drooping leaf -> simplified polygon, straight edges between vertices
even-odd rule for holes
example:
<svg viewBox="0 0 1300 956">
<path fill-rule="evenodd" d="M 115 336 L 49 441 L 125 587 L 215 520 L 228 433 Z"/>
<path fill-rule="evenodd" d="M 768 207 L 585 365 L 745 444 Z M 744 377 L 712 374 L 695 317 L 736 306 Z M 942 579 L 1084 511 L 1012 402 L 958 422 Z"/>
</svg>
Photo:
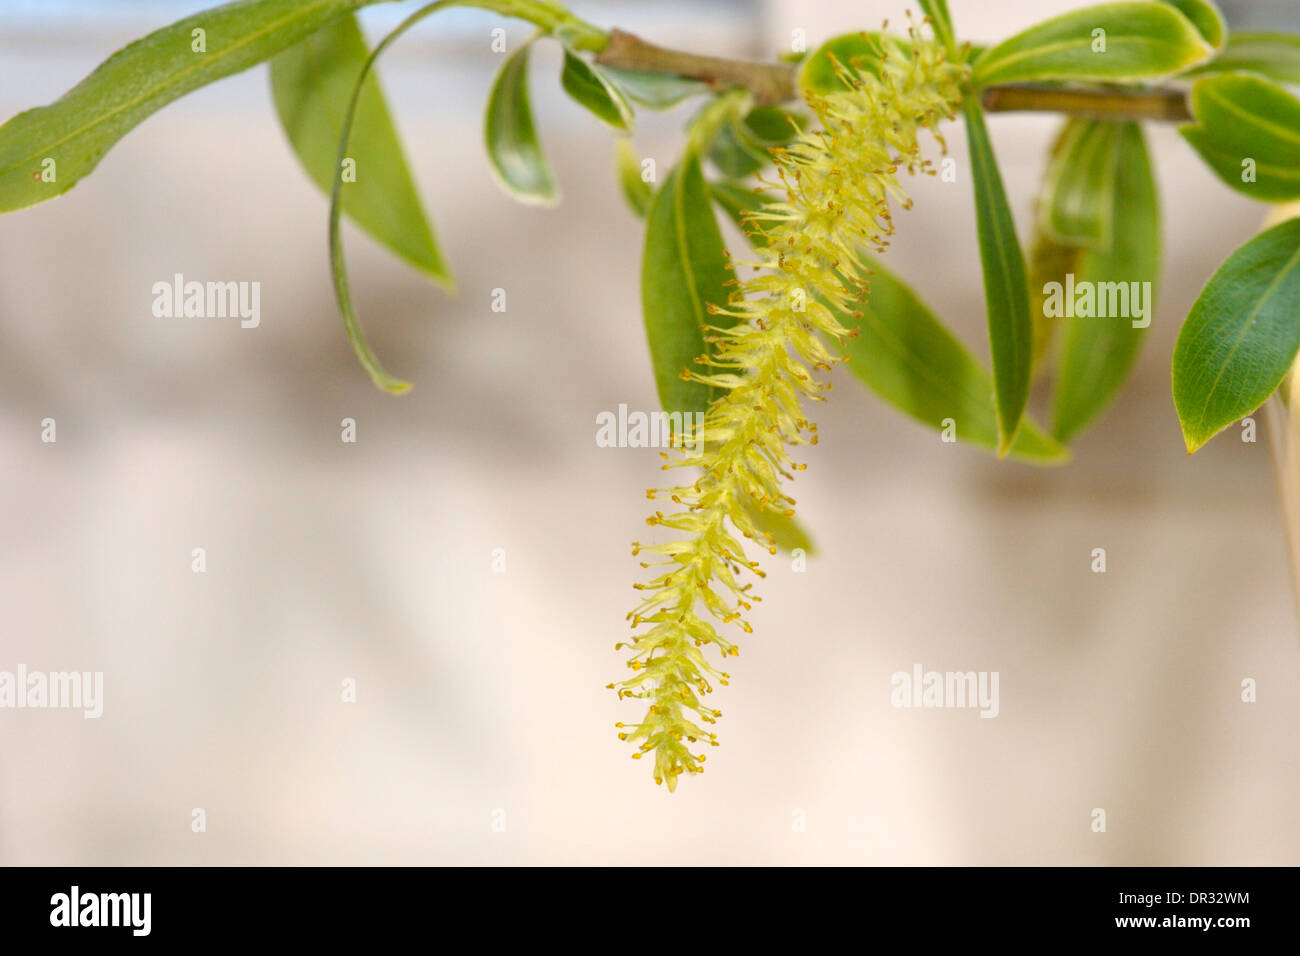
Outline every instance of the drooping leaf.
<svg viewBox="0 0 1300 956">
<path fill-rule="evenodd" d="M 1300 35 L 1270 32 L 1234 32 L 1229 34 L 1224 48 L 1213 60 L 1193 70 L 1189 75 L 1197 75 L 1230 72 L 1252 72 L 1281 83 L 1300 85 Z"/>
<path fill-rule="evenodd" d="M 1109 155 L 1098 156 L 1094 162 L 1109 168 L 1113 181 L 1107 197 L 1111 207 L 1107 233 L 1099 243 L 1082 251 L 1075 265 L 1073 284 L 1088 283 L 1095 292 L 1095 315 L 1068 315 L 1064 320 L 1064 338 L 1055 377 L 1053 435 L 1062 442 L 1069 442 L 1113 400 L 1127 378 L 1152 317 L 1160 268 L 1160 217 L 1157 191 L 1141 126 L 1136 123 L 1117 124 Z M 1062 300 L 1071 282 L 1066 275 L 1054 279 L 1062 285 Z"/>
<path fill-rule="evenodd" d="M 1300 220 L 1289 220 L 1262 233 L 1233 253 L 1206 285 L 1183 326 L 1174 351 L 1172 369 L 1173 396 L 1189 453 L 1194 452 L 1225 427 L 1254 410 L 1277 388 L 1294 361 L 1300 339 Z"/>
<path fill-rule="evenodd" d="M 1067 124 L 1049 165 L 1043 200 L 1039 206 L 1039 228 L 1054 241 L 1068 245 L 1097 245 L 1109 240 L 1114 206 L 1115 166 L 1112 160 L 1121 127 L 1115 123 L 1074 119 Z"/>
<path fill-rule="evenodd" d="M 665 74 L 625 70 L 612 67 L 604 67 L 604 71 L 626 94 L 634 102 L 655 110 L 668 109 L 689 97 L 707 92 L 709 88 L 705 83 Z"/>
<path fill-rule="evenodd" d="M 719 323 L 708 313 L 709 304 L 724 306 L 728 300 L 726 284 L 731 278 L 722 237 L 710 201 L 710 192 L 702 174 L 698 157 L 690 151 L 669 174 L 654 197 L 647 218 L 647 232 L 642 264 L 642 296 L 643 312 L 660 401 L 666 412 L 704 412 L 710 402 L 710 390 L 706 385 L 683 380 L 682 371 L 699 369 L 695 359 L 707 352 L 702 325 Z"/>
<path fill-rule="evenodd" d="M 271 60 L 272 93 L 281 125 L 310 178 L 328 195 L 332 187 L 343 118 L 357 79 L 370 53 L 355 16 L 344 15 Z M 356 176 L 345 183 L 341 199 L 344 213 L 381 243 L 435 280 L 449 287 L 454 285 L 427 218 L 379 83 L 372 72 L 363 85 L 354 124 L 354 143 L 349 156 Z"/>
<path fill-rule="evenodd" d="M 1220 74 L 1197 79 L 1191 96 L 1195 122 L 1181 127 L 1180 131 L 1222 181 L 1239 192 L 1259 201 L 1280 202 L 1300 198 L 1300 100 L 1270 80 L 1247 74 Z"/>
<path fill-rule="evenodd" d="M 485 121 L 485 138 L 491 169 L 498 183 L 506 193 L 522 203 L 538 205 L 554 205 L 559 197 L 554 178 L 535 131 L 529 95 L 528 68 L 531 40 L 508 56 L 495 81 L 489 97 Z"/>
<path fill-rule="evenodd" d="M 0 212 L 21 208 L 61 195 L 89 174 L 111 147 L 151 114 L 195 89 L 253 66 L 289 48 L 338 17 L 376 0 L 241 0 L 195 14 L 132 43 L 110 57 L 78 85 L 53 104 L 20 113 L 0 127 Z"/>
<path fill-rule="evenodd" d="M 630 132 L 634 123 L 634 111 L 625 94 L 614 82 L 605 75 L 604 69 L 588 62 L 566 48 L 561 79 L 563 89 L 576 101 L 608 125 L 620 131 Z"/>
<path fill-rule="evenodd" d="M 840 74 L 840 69 L 850 67 L 866 74 L 879 76 L 879 65 L 883 57 L 909 57 L 913 48 L 906 38 L 877 31 L 864 31 L 840 35 L 825 42 L 804 61 L 798 73 L 798 87 L 808 93 L 823 94 L 846 90 L 847 86 Z"/>
<path fill-rule="evenodd" d="M 1000 456 L 1010 450 L 1027 403 L 1032 370 L 1033 337 L 1025 263 L 980 104 L 977 97 L 968 97 L 963 105 L 971 157 L 978 231 L 995 388 Z"/>
<path fill-rule="evenodd" d="M 650 185 L 643 179 L 641 161 L 634 150 L 630 138 L 621 137 L 616 140 L 616 160 L 621 191 L 629 206 L 638 216 L 645 218 L 651 203 L 652 193 Z"/>
<path fill-rule="evenodd" d="M 875 259 L 867 258 L 871 274 L 869 297 L 857 307 L 863 316 L 838 316 L 847 327 L 860 327 L 859 337 L 845 340 L 844 347 L 850 357 L 847 368 L 887 402 L 922 423 L 941 431 L 951 423 L 958 441 L 995 452 L 999 447 L 999 428 L 991 375 L 934 315 L 910 288 Z M 1029 421 L 1024 422 L 1009 453 L 1013 458 L 1041 465 L 1067 461 L 1070 453 Z"/>
<path fill-rule="evenodd" d="M 1171 4 L 1146 2 L 1119 2 L 1081 8 L 1040 23 L 984 51 L 974 63 L 974 81 L 979 87 L 1016 82 L 1080 80 L 1106 82 L 1126 82 L 1171 75 L 1206 61 L 1214 51 L 1193 24 Z"/>
<path fill-rule="evenodd" d="M 1203 38 L 1216 50 L 1223 49 L 1228 32 L 1223 15 L 1213 0 L 1161 0 L 1177 8 L 1197 29 Z"/>
</svg>

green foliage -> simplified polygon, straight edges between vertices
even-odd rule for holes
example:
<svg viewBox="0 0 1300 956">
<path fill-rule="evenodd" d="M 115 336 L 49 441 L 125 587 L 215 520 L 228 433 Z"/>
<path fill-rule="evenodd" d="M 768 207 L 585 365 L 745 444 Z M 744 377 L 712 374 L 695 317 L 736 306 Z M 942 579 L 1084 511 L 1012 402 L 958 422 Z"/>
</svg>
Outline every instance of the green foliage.
<svg viewBox="0 0 1300 956">
<path fill-rule="evenodd" d="M 563 89 L 576 101 L 609 126 L 623 132 L 630 132 L 634 124 L 634 110 L 626 95 L 606 73 L 603 69 L 582 59 L 570 50 L 566 49 L 561 79 Z"/>
<path fill-rule="evenodd" d="M 339 18 L 275 58 L 270 65 L 273 95 L 281 125 L 308 175 L 327 194 L 331 191 L 344 115 L 369 51 L 354 15 Z M 455 286 L 424 211 L 378 80 L 372 72 L 362 86 L 354 125 L 355 141 L 348 158 L 355 164 L 356 180 L 345 183 L 341 198 L 343 212 L 377 240 L 433 279 L 449 287 Z"/>
<path fill-rule="evenodd" d="M 528 63 L 532 44 L 530 40 L 508 56 L 497 76 L 490 93 L 485 119 L 485 140 L 491 169 L 497 182 L 508 195 L 525 204 L 552 205 L 560 200 L 554 178 L 535 131 L 529 96 Z"/>
<path fill-rule="evenodd" d="M 798 86 L 806 94 L 823 94 L 845 90 L 847 86 L 839 72 L 844 66 L 867 74 L 879 76 L 879 63 L 885 57 L 910 56 L 911 45 L 905 38 L 878 31 L 863 31 L 837 36 L 827 41 L 805 59 L 798 73 Z"/>
<path fill-rule="evenodd" d="M 726 253 L 697 155 L 689 150 L 677 167 L 670 172 L 655 195 L 649 210 L 642 266 L 642 296 L 643 312 L 658 392 L 663 409 L 670 412 L 704 412 L 710 401 L 709 387 L 682 379 L 683 369 L 696 369 L 695 359 L 706 352 L 703 325 L 714 323 L 708 312 L 708 304 L 725 305 L 728 300 L 726 284 L 731 279 Z"/>
<path fill-rule="evenodd" d="M 122 48 L 55 103 L 18 114 L 0 127 L 0 212 L 22 208 L 64 194 L 91 172 L 111 147 L 150 115 L 189 92 L 264 61 L 310 36 L 335 19 L 375 0 L 242 0 L 196 14 Z M 49 168 L 47 160 L 53 161 L 54 180 L 42 175 Z"/>
<path fill-rule="evenodd" d="M 1176 74 L 1207 60 L 1215 52 L 1188 18 L 1172 5 L 1146 2 L 1108 3 L 1075 10 L 1030 28 L 984 51 L 974 63 L 976 86 L 1029 81 L 1060 81 L 1131 82 Z"/>
<path fill-rule="evenodd" d="M 1229 72 L 1251 72 L 1285 84 L 1300 84 L 1300 35 L 1268 32 L 1242 32 L 1231 34 L 1221 52 L 1211 61 L 1191 71 L 1189 75 L 1199 75 Z"/>
<path fill-rule="evenodd" d="M 1192 100 L 1195 123 L 1181 127 L 1180 132 L 1225 184 L 1255 200 L 1279 202 L 1300 198 L 1300 101 L 1276 84 L 1259 76 L 1227 73 L 1199 78 L 1193 87 Z"/>
<path fill-rule="evenodd" d="M 1005 455 L 1012 447 L 1028 399 L 1033 357 L 1033 330 L 1030 316 L 1026 269 L 1001 177 L 978 100 L 970 96 L 965 102 L 964 109 L 971 158 L 978 232 L 993 369 L 998 429 L 998 455 Z"/>
<path fill-rule="evenodd" d="M 1055 380 L 1053 433 L 1060 441 L 1069 442 L 1110 403 L 1123 385 L 1131 369 L 1153 313 L 1160 265 L 1160 220 L 1157 191 L 1142 131 L 1137 123 L 1104 124 L 1113 127 L 1108 153 L 1092 160 L 1107 173 L 1104 181 L 1096 183 L 1096 202 L 1109 208 L 1102 218 L 1106 230 L 1096 239 L 1083 244 L 1072 271 L 1077 281 L 1099 290 L 1098 297 L 1128 302 L 1129 309 L 1106 309 L 1120 314 L 1067 317 Z M 1134 292 L 1145 299 L 1146 316 L 1136 316 Z"/>
<path fill-rule="evenodd" d="M 1222 429 L 1257 408 L 1281 384 L 1300 346 L 1300 241 L 1300 220 L 1289 220 L 1268 230 L 1237 250 L 1214 275 L 1197 300 L 1180 333 L 1173 356 L 1172 373 L 1173 396 L 1189 453 L 1194 452 Z"/>
</svg>

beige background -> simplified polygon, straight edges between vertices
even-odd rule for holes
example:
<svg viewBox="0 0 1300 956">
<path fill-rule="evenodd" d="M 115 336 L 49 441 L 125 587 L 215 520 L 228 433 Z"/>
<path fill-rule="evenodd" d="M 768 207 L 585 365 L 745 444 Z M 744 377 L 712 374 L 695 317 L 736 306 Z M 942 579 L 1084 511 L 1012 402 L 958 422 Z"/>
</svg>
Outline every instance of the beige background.
<svg viewBox="0 0 1300 956">
<path fill-rule="evenodd" d="M 637 295 L 641 230 L 616 193 L 609 136 L 556 92 L 554 50 L 536 57 L 535 107 L 566 201 L 551 212 L 518 207 L 495 191 L 481 155 L 479 109 L 496 60 L 485 50 L 491 18 L 468 15 L 450 34 L 424 30 L 396 50 L 384 75 L 422 187 L 462 289 L 450 300 L 354 232 L 347 247 L 364 324 L 389 369 L 418 383 L 402 400 L 377 393 L 353 361 L 333 304 L 325 253 L 325 206 L 284 146 L 259 69 L 194 95 L 145 123 L 64 199 L 0 218 L 0 668 L 103 670 L 106 714 L 0 711 L 0 863 L 986 863 L 1159 864 L 1296 863 L 1300 654 L 1267 446 L 1226 435 L 1189 460 L 1169 396 L 1168 362 L 1179 323 L 1217 263 L 1250 235 L 1263 213 L 1215 181 L 1168 128 L 1152 131 L 1165 211 L 1166 265 L 1158 312 L 1133 383 L 1065 468 L 1040 472 L 952 444 L 886 409 L 842 370 L 796 496 L 823 552 L 802 575 L 775 559 L 732 683 L 713 698 L 726 714 L 706 774 L 669 797 L 615 739 L 612 722 L 636 716 L 602 686 L 622 673 L 615 651 L 639 569 L 629 555 L 657 475 L 654 451 L 597 449 L 593 421 L 601 409 L 655 407 Z M 740 6 L 579 4 L 593 20 L 698 49 L 767 56 L 801 25 L 812 39 L 901 17 L 901 3 L 768 3 L 755 18 Z M 919 183 L 889 260 L 984 355 L 983 306 L 968 180 Z M 0 35 L 0 115 L 52 100 L 145 24 L 123 21 L 101 29 Z M 152 317 L 150 286 L 173 275 L 262 282 L 263 326 Z M 919 662 L 927 669 L 1000 671 L 1001 715 L 891 709 L 889 675 Z M 990 121 L 1023 234 L 1027 231 L 1052 119 L 1015 116 Z M 992 39 L 1074 3 L 950 1 L 963 36 Z M 680 142 L 681 112 L 645 120 L 636 145 L 667 169 Z M 359 421 L 359 444 L 338 441 L 343 416 Z M 58 419 L 58 444 L 38 441 L 43 417 Z M 359 703 L 339 703 L 340 680 L 357 679 Z M 1108 574 L 1089 572 L 1092 548 L 1108 549 Z M 1259 703 L 1238 702 L 1244 677 L 1259 681 Z M 1107 809 L 1109 832 L 1089 832 L 1092 808 Z M 207 548 L 207 574 L 190 572 L 192 547 Z M 489 311 L 492 288 L 508 290 L 509 312 Z M 951 151 L 965 171 L 964 135 L 954 126 Z M 207 810 L 207 833 L 190 832 L 193 807 Z M 507 551 L 506 574 L 488 568 L 496 547 Z M 506 810 L 507 832 L 491 831 L 494 809 Z"/>
</svg>

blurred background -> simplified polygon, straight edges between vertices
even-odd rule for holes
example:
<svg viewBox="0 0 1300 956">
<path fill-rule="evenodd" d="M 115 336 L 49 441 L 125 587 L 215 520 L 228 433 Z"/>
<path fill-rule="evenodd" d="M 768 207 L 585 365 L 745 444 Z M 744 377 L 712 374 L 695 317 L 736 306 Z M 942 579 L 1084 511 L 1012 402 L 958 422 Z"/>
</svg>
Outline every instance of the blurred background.
<svg viewBox="0 0 1300 956">
<path fill-rule="evenodd" d="M 1037 470 L 950 443 L 884 407 L 843 370 L 818 418 L 823 438 L 793 490 L 820 550 L 803 574 L 771 558 L 752 637 L 713 702 L 726 713 L 705 774 L 668 795 L 616 739 L 613 722 L 639 716 L 603 686 L 624 673 L 619 641 L 641 572 L 628 546 L 646 533 L 644 488 L 659 481 L 655 450 L 596 447 L 599 411 L 657 406 L 638 302 L 642 228 L 618 195 L 611 137 L 558 89 L 559 52 L 548 44 L 534 56 L 533 108 L 565 198 L 553 211 L 519 207 L 496 190 L 482 153 L 480 112 L 499 57 L 489 51 L 490 15 L 457 11 L 434 18 L 397 45 L 382 65 L 384 84 L 460 293 L 449 298 L 353 229 L 346 236 L 353 286 L 370 341 L 391 372 L 417 383 L 403 399 L 380 394 L 354 361 L 333 302 L 326 257 L 326 202 L 301 172 L 276 122 L 264 66 L 193 94 L 145 122 L 66 197 L 0 218 L 0 669 L 103 671 L 104 716 L 88 721 L 75 711 L 0 710 L 0 862 L 8 864 L 767 864 L 1299 864 L 1300 647 L 1266 435 L 1249 445 L 1230 431 L 1189 459 L 1169 395 L 1169 361 L 1178 326 L 1216 265 L 1257 229 L 1265 213 L 1222 186 L 1168 127 L 1150 130 L 1164 208 L 1165 262 L 1157 313 L 1132 383 L 1063 468 Z M 879 0 L 575 1 L 580 16 L 689 50 L 766 58 L 788 48 L 792 29 L 805 29 L 810 48 L 833 33 L 903 22 L 905 3 Z M 56 99 L 121 44 L 206 5 L 194 2 L 0 2 L 0 118 Z M 977 352 L 988 354 L 969 182 L 957 183 L 919 182 L 887 260 Z M 173 277 L 261 282 L 262 324 L 154 318 L 151 286 Z M 891 673 L 925 670 L 1000 672 L 1000 715 L 890 707 Z M 1024 238 L 1056 118 L 1003 114 L 989 123 Z M 1069 0 L 949 0 L 961 37 L 991 41 L 1080 3 Z M 689 108 L 642 117 L 635 146 L 666 170 L 676 157 Z M 1278 26 L 1290 3 L 1230 5 L 1249 27 Z M 364 12 L 372 40 L 414 5 Z M 340 442 L 341 419 L 356 419 L 357 443 Z M 1106 548 L 1108 573 L 1091 573 L 1093 548 Z M 1258 703 L 1240 702 L 1243 679 L 1258 681 Z M 40 442 L 45 417 L 57 419 L 57 444 Z M 953 130 L 951 152 L 966 170 L 964 136 Z M 490 310 L 494 288 L 508 290 L 508 312 Z M 1107 811 L 1107 833 L 1091 832 L 1093 808 Z M 190 571 L 195 547 L 206 549 L 207 573 Z M 193 809 L 206 811 L 207 832 L 191 831 Z"/>
</svg>

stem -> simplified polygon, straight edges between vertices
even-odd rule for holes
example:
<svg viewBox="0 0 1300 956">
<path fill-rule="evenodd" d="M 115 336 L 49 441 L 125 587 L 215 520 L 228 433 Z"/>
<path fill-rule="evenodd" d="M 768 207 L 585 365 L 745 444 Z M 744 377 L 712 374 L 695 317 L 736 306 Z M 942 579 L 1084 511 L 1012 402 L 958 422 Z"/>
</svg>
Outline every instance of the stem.
<svg viewBox="0 0 1300 956">
<path fill-rule="evenodd" d="M 716 89 L 739 87 L 750 89 L 758 105 L 773 105 L 796 99 L 795 67 L 782 63 L 762 63 L 698 55 L 654 45 L 616 27 L 596 59 L 597 64 L 627 70 L 672 75 L 701 81 Z M 1009 84 L 985 88 L 981 94 L 984 107 L 988 112 L 1040 111 L 1094 118 L 1182 122 L 1193 119 L 1184 90 L 1170 87 L 1133 90 L 1072 88 L 1043 84 Z"/>
<path fill-rule="evenodd" d="M 787 64 L 761 63 L 698 55 L 661 47 L 644 41 L 632 34 L 616 28 L 610 31 L 608 43 L 595 59 L 598 64 L 626 70 L 673 75 L 704 82 L 715 88 L 744 87 L 751 90 L 758 105 L 775 105 L 795 98 L 794 69 Z"/>
<path fill-rule="evenodd" d="M 1185 91 L 1174 88 L 1157 88 L 1134 90 L 1067 88 L 1058 86 L 1027 84 L 1008 84 L 990 87 L 982 91 L 983 106 L 987 112 L 1036 111 L 1055 112 L 1096 119 L 1116 119 L 1185 122 L 1193 119 Z"/>
</svg>

